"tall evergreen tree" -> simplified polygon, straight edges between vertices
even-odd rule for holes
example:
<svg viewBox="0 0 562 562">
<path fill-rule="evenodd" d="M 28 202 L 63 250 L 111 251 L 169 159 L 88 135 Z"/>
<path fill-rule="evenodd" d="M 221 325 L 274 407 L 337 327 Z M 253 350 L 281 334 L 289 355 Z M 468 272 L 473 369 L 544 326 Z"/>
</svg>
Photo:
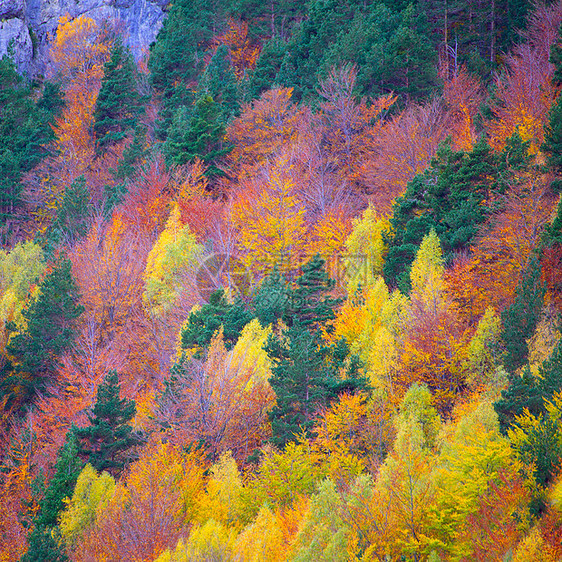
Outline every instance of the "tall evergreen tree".
<svg viewBox="0 0 562 562">
<path fill-rule="evenodd" d="M 541 278 L 541 267 L 537 257 L 533 255 L 516 289 L 515 298 L 512 304 L 502 312 L 503 329 L 501 335 L 505 350 L 504 363 L 509 373 L 514 374 L 516 370 L 526 363 L 529 349 L 527 342 L 533 334 L 538 323 L 545 295 L 545 288 Z"/>
<path fill-rule="evenodd" d="M 265 42 L 256 63 L 256 65 L 251 75 L 248 89 L 249 99 L 244 100 L 249 102 L 253 99 L 260 97 L 261 94 L 274 86 L 276 78 L 284 58 L 287 47 L 287 42 L 278 37 L 272 37 L 269 41 Z"/>
<path fill-rule="evenodd" d="M 254 317 L 252 313 L 248 311 L 241 301 L 237 300 L 232 304 L 228 302 L 224 294 L 222 289 L 211 294 L 208 303 L 203 305 L 199 310 L 191 313 L 181 332 L 181 346 L 183 350 L 195 347 L 201 350 L 208 347 L 214 334 L 222 327 L 225 347 L 230 350 L 236 343 L 244 326 L 250 322 Z"/>
<path fill-rule="evenodd" d="M 547 162 L 549 166 L 558 177 L 551 184 L 552 189 L 557 192 L 562 191 L 562 149 L 562 97 L 559 95 L 550 108 L 548 124 L 545 129 L 544 142 L 541 149 L 547 154 Z M 553 83 L 558 86 L 562 85 L 562 24 L 558 32 L 558 40 L 551 48 L 550 57 L 550 61 L 555 67 L 555 71 L 553 77 Z"/>
<path fill-rule="evenodd" d="M 142 442 L 140 434 L 136 433 L 129 424 L 136 412 L 136 405 L 134 401 L 126 398 L 120 399 L 120 386 L 118 376 L 115 371 L 110 371 L 98 387 L 96 401 L 91 414 L 88 415 L 90 426 L 75 429 L 75 433 L 79 443 L 80 455 L 87 457 L 87 461 L 99 472 L 105 470 L 114 474 L 122 471 L 127 462 L 135 457 L 129 450 Z"/>
<path fill-rule="evenodd" d="M 348 359 L 349 349 L 345 342 L 341 341 L 334 345 L 327 345 L 322 336 L 322 330 L 330 329 L 326 323 L 334 317 L 334 308 L 340 301 L 328 295 L 334 284 L 324 270 L 324 261 L 318 255 L 302 268 L 304 273 L 298 278 L 294 288 L 289 288 L 287 299 L 283 299 L 276 304 L 287 304 L 282 316 L 287 327 L 277 335 L 271 334 L 267 341 L 265 349 L 272 361 L 272 375 L 270 383 L 276 395 L 276 404 L 270 412 L 272 427 L 272 442 L 278 446 L 283 446 L 303 431 L 309 433 L 314 423 L 314 415 L 331 400 L 344 391 L 350 392 L 367 386 L 359 371 L 359 363 L 354 357 Z"/>
<path fill-rule="evenodd" d="M 75 486 L 83 465 L 78 456 L 78 448 L 75 435 L 70 431 L 67 435 L 65 444 L 58 452 L 54 475 L 50 482 L 40 503 L 39 510 L 32 522 L 33 528 L 28 538 L 28 549 L 26 554 L 21 558 L 21 562 L 66 562 L 68 558 L 65 553 L 58 527 L 58 517 L 65 507 L 64 499 L 72 497 Z"/>
<path fill-rule="evenodd" d="M 32 168 L 48 153 L 44 147 L 54 137 L 50 124 L 62 104 L 59 90 L 55 85 L 47 84 L 44 89 L 43 96 L 36 104 L 34 91 L 17 72 L 14 64 L 10 58 L 4 56 L 0 61 L 0 227 L 6 225 L 15 218 L 21 203 L 21 176 Z"/>
<path fill-rule="evenodd" d="M 381 3 L 373 6 L 366 12 L 357 12 L 348 29 L 341 32 L 325 54 L 320 67 L 322 74 L 327 74 L 331 68 L 352 62 L 358 69 L 356 89 L 358 95 L 372 97 L 393 92 L 399 95 L 404 103 L 409 100 L 425 99 L 437 90 L 440 84 L 436 71 L 437 52 L 428 35 L 427 24 L 424 13 L 417 13 L 413 3 L 403 9 L 395 6 L 390 7 Z"/>
<path fill-rule="evenodd" d="M 325 261 L 317 254 L 302 267 L 302 275 L 297 278 L 294 288 L 289 291 L 288 306 L 284 314 L 283 320 L 289 325 L 298 324 L 304 327 L 314 327 L 324 324 L 335 317 L 334 308 L 341 304 L 342 300 L 331 297 L 329 293 L 334 288 L 335 282 L 329 276 L 325 269 Z"/>
<path fill-rule="evenodd" d="M 47 233 L 47 245 L 53 248 L 62 243 L 64 243 L 70 246 L 86 235 L 90 224 L 91 203 L 89 191 L 84 176 L 79 176 L 71 185 L 66 188 L 63 198 L 57 210 L 56 216 Z"/>
<path fill-rule="evenodd" d="M 240 90 L 233 70 L 229 58 L 229 53 L 228 48 L 224 45 L 220 45 L 213 56 L 201 78 L 199 85 L 199 89 L 212 97 L 213 100 L 220 106 L 222 120 L 225 124 L 233 117 L 239 114 L 240 108 Z"/>
<path fill-rule="evenodd" d="M 98 149 L 102 151 L 126 137 L 128 133 L 134 129 L 138 117 L 143 111 L 142 100 L 137 88 L 136 72 L 132 56 L 129 50 L 123 45 L 122 40 L 118 37 L 113 46 L 110 58 L 104 65 L 104 75 L 102 79 L 100 91 L 97 98 L 94 114 L 94 130 L 97 140 Z"/>
<path fill-rule="evenodd" d="M 482 137 L 470 153 L 453 151 L 449 143 L 441 144 L 428 169 L 414 177 L 407 187 L 405 194 L 396 200 L 390 230 L 386 237 L 389 248 L 383 271 L 387 284 L 398 286 L 404 292 L 409 292 L 409 270 L 423 237 L 433 229 L 439 237 L 446 262 L 450 261 L 455 252 L 467 248 L 486 219 L 497 208 L 493 203 L 529 164 L 525 146 L 517 133 L 508 142 L 503 153 L 495 155 Z"/>
<path fill-rule="evenodd" d="M 294 87 L 294 99 L 299 100 L 314 97 L 317 84 L 317 74 L 321 66 L 324 55 L 335 39 L 338 32 L 342 32 L 348 28 L 356 12 L 361 11 L 365 4 L 364 0 L 314 0 L 309 3 L 307 17 L 299 26 L 288 43 L 285 55 L 275 82 L 284 87 Z"/>
<path fill-rule="evenodd" d="M 206 0 L 178 0 L 172 3 L 167 17 L 164 22 L 155 42 L 152 46 L 148 66 L 151 73 L 151 81 L 155 91 L 162 100 L 157 133 L 160 140 L 165 140 L 175 114 L 182 106 L 189 107 L 194 102 L 192 91 L 204 68 L 204 54 L 210 46 L 214 33 L 223 17 L 223 2 Z"/>
<path fill-rule="evenodd" d="M 501 431 L 505 434 L 507 430 L 515 421 L 515 417 L 523 414 L 526 408 L 533 415 L 538 416 L 546 412 L 545 401 L 551 401 L 554 395 L 562 390 L 562 343 L 559 342 L 548 359 L 539 367 L 539 377 L 533 376 L 527 364 L 520 376 L 516 374 L 511 377 L 508 388 L 502 392 L 501 398 L 494 405 L 500 424 Z"/>
<path fill-rule="evenodd" d="M 220 106 L 208 95 L 203 95 L 196 103 L 192 110 L 182 106 L 177 112 L 168 133 L 168 138 L 164 147 L 169 162 L 180 165 L 191 162 L 197 157 L 207 165 L 206 173 L 209 177 L 225 175 L 218 166 L 220 159 L 230 151 L 232 147 L 225 145 L 224 138 L 225 127 Z"/>
<path fill-rule="evenodd" d="M 84 309 L 78 303 L 79 299 L 78 290 L 71 272 L 71 262 L 67 259 L 60 259 L 45 276 L 39 285 L 36 294 L 22 313 L 25 320 L 25 328 L 19 332 L 15 332 L 15 325 L 9 322 L 6 327 L 11 334 L 6 348 L 9 360 L 4 366 L 0 386 L 1 395 L 6 398 L 8 405 L 29 406 L 37 393 L 46 389 L 47 383 L 55 380 L 60 357 L 71 346 L 74 336 L 75 322 Z"/>
</svg>

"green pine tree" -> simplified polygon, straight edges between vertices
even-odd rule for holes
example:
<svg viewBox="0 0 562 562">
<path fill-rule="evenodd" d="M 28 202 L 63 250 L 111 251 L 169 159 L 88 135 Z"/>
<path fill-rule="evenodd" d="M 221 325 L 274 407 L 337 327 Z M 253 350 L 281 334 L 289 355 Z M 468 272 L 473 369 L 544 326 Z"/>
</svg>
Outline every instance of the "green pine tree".
<svg viewBox="0 0 562 562">
<path fill-rule="evenodd" d="M 214 334 L 222 327 L 225 347 L 230 350 L 236 343 L 244 326 L 250 322 L 254 317 L 246 308 L 240 300 L 236 300 L 233 304 L 229 304 L 222 289 L 216 291 L 210 295 L 209 302 L 196 311 L 191 313 L 181 332 L 181 345 L 182 349 L 197 347 L 202 351 L 208 347 Z"/>
<path fill-rule="evenodd" d="M 335 317 L 333 309 L 342 303 L 341 299 L 332 298 L 329 294 L 334 287 L 335 283 L 328 275 L 325 269 L 325 261 L 317 254 L 302 267 L 302 275 L 298 277 L 294 288 L 289 291 L 288 306 L 285 312 L 283 320 L 289 325 L 298 324 L 304 327 L 312 327 L 324 324 Z"/>
<path fill-rule="evenodd" d="M 222 1 L 198 0 L 178 0 L 173 2 L 155 42 L 152 46 L 148 66 L 151 73 L 151 81 L 157 96 L 162 100 L 158 118 L 157 135 L 160 140 L 166 140 L 170 126 L 179 108 L 191 106 L 194 100 L 192 91 L 203 70 L 205 62 L 204 55 L 211 45 L 212 39 L 224 16 Z"/>
<path fill-rule="evenodd" d="M 148 153 L 148 149 L 145 148 L 147 131 L 145 126 L 138 124 L 135 127 L 132 142 L 125 148 L 116 168 L 110 170 L 114 178 L 114 182 L 104 186 L 104 206 L 103 211 L 105 217 L 109 218 L 116 207 L 121 204 L 129 191 L 128 186 L 128 182 L 133 176 L 137 166 L 141 163 Z"/>
<path fill-rule="evenodd" d="M 285 54 L 287 47 L 286 41 L 276 36 L 265 43 L 256 62 L 256 65 L 251 75 L 248 88 L 249 96 L 245 101 L 249 102 L 253 99 L 260 97 L 262 93 L 274 87 L 276 77 L 280 70 Z"/>
<path fill-rule="evenodd" d="M 514 423 L 515 416 L 522 415 L 526 408 L 531 414 L 538 416 L 546 412 L 545 401 L 551 401 L 554 395 L 562 390 L 562 343 L 559 342 L 550 356 L 539 368 L 539 377 L 533 377 L 528 366 L 524 368 L 521 376 L 517 375 L 511 376 L 508 388 L 502 392 L 501 398 L 494 405 L 500 424 L 500 428 L 504 434 L 508 427 Z"/>
<path fill-rule="evenodd" d="M 274 268 L 273 272 L 267 277 L 262 282 L 255 290 L 252 298 L 253 312 L 264 328 L 275 322 L 284 318 L 289 305 L 290 295 L 290 291 L 286 280 L 282 277 L 277 268 Z"/>
<path fill-rule="evenodd" d="M 536 256 L 532 256 L 516 290 L 515 299 L 511 305 L 503 311 L 502 316 L 503 329 L 501 335 L 505 349 L 504 364 L 509 373 L 514 374 L 520 367 L 526 363 L 529 349 L 527 342 L 534 333 L 540 316 L 545 294 L 545 288 L 541 278 L 541 269 L 539 261 Z"/>
<path fill-rule="evenodd" d="M 118 37 L 113 46 L 110 58 L 104 65 L 104 74 L 94 113 L 94 130 L 97 140 L 98 151 L 103 151 L 126 137 L 134 129 L 138 116 L 143 112 L 142 101 L 137 89 L 135 66 L 130 51 L 124 47 L 122 41 Z"/>
<path fill-rule="evenodd" d="M 129 424 L 136 412 L 136 405 L 134 401 L 126 398 L 120 399 L 120 386 L 118 376 L 115 371 L 110 371 L 99 386 L 97 391 L 96 402 L 89 417 L 90 426 L 74 430 L 79 443 L 80 455 L 85 456 L 88 462 L 99 472 L 105 470 L 114 474 L 120 473 L 128 462 L 133 459 L 135 455 L 130 450 L 142 442 L 141 436 L 135 432 Z"/>
<path fill-rule="evenodd" d="M 562 175 L 562 97 L 559 95 L 550 108 L 548 124 L 545 129 L 544 142 L 541 149 L 547 154 L 547 162 L 549 166 L 557 176 Z M 555 70 L 553 78 L 553 83 L 558 86 L 562 85 L 562 24 L 558 32 L 558 41 L 551 47 L 550 58 L 550 62 L 555 65 Z M 562 179 L 558 177 L 550 184 L 552 188 L 556 193 L 562 191 Z"/>
<path fill-rule="evenodd" d="M 11 222 L 16 220 L 21 206 L 22 175 L 38 164 L 48 154 L 44 147 L 53 139 L 53 131 L 50 126 L 62 104 L 60 93 L 57 87 L 48 83 L 44 88 L 43 97 L 36 103 L 36 93 L 17 72 L 14 64 L 10 58 L 4 56 L 0 61 L 0 228 L 4 226 L 2 234 L 8 237 Z"/>
<path fill-rule="evenodd" d="M 310 433 L 317 412 L 342 392 L 352 392 L 367 385 L 360 373 L 360 366 L 357 359 L 349 356 L 349 348 L 343 340 L 334 345 L 327 345 L 322 336 L 322 330 L 329 330 L 328 321 L 334 318 L 334 309 L 341 301 L 328 295 L 334 286 L 324 268 L 324 261 L 317 255 L 303 267 L 303 273 L 289 290 L 268 310 L 268 314 L 275 313 L 283 307 L 283 320 L 288 327 L 279 334 L 270 334 L 265 348 L 272 361 L 272 375 L 270 383 L 276 395 L 276 404 L 270 413 L 272 428 L 272 442 L 278 446 L 283 446 L 302 432 Z M 271 280 L 278 287 L 282 287 L 275 277 Z"/>
<path fill-rule="evenodd" d="M 494 154 L 482 137 L 470 153 L 454 151 L 448 142 L 441 144 L 428 169 L 414 177 L 408 185 L 404 196 L 397 198 L 391 223 L 391 231 L 385 236 L 389 248 L 383 271 L 388 285 L 397 286 L 406 294 L 409 290 L 409 271 L 423 237 L 434 229 L 440 240 L 445 261 L 449 262 L 456 252 L 468 248 L 483 223 L 498 207 L 493 202 L 499 200 L 506 187 L 513 184 L 530 163 L 526 150 L 527 145 L 521 142 L 519 135 L 515 133 L 501 154 Z"/>
<path fill-rule="evenodd" d="M 28 537 L 28 549 L 26 554 L 21 558 L 21 562 L 66 562 L 68 558 L 65 553 L 58 525 L 58 517 L 65 507 L 64 499 L 72 497 L 75 486 L 83 465 L 78 456 L 78 447 L 76 438 L 71 430 L 67 435 L 64 446 L 58 452 L 54 475 L 50 482 L 40 503 L 39 511 L 32 521 L 33 529 Z"/>
<path fill-rule="evenodd" d="M 26 321 L 26 328 L 20 332 L 15 332 L 15 326 L 9 322 L 6 327 L 11 334 L 6 348 L 9 360 L 4 366 L 0 386 L 0 393 L 7 398 L 7 406 L 22 407 L 29 407 L 38 392 L 44 392 L 50 383 L 55 381 L 60 358 L 71 345 L 74 337 L 75 324 L 83 309 L 78 303 L 79 299 L 78 290 L 71 272 L 71 262 L 66 259 L 59 259 L 39 284 L 37 293 L 22 313 Z"/>
<path fill-rule="evenodd" d="M 200 91 L 210 96 L 220 107 L 222 116 L 222 120 L 225 124 L 233 117 L 237 116 L 240 111 L 240 89 L 229 59 L 229 53 L 228 48 L 224 45 L 220 45 L 213 56 L 201 78 L 199 85 Z"/>
<path fill-rule="evenodd" d="M 210 177 L 225 175 L 218 166 L 220 159 L 228 153 L 232 148 L 224 143 L 225 124 L 222 119 L 221 108 L 210 95 L 203 95 L 195 104 L 192 110 L 183 106 L 178 110 L 168 133 L 168 139 L 164 146 L 165 152 L 169 162 L 179 165 L 185 164 L 199 157 L 207 166 L 206 174 Z"/>
<path fill-rule="evenodd" d="M 280 448 L 304 431 L 309 433 L 314 423 L 315 414 L 328 402 L 328 380 L 331 374 L 325 360 L 327 351 L 324 347 L 320 348 L 321 343 L 317 332 L 312 333 L 304 327 L 297 324 L 292 326 L 280 337 L 271 335 L 266 344 L 265 349 L 272 361 L 272 375 L 269 381 L 276 395 L 276 402 L 270 413 L 272 429 L 272 442 Z"/>
<path fill-rule="evenodd" d="M 88 187 L 84 176 L 79 176 L 71 185 L 67 187 L 60 205 L 57 210 L 56 216 L 47 233 L 47 247 L 54 248 L 62 244 L 71 246 L 86 235 L 89 229 L 92 206 Z"/>
</svg>

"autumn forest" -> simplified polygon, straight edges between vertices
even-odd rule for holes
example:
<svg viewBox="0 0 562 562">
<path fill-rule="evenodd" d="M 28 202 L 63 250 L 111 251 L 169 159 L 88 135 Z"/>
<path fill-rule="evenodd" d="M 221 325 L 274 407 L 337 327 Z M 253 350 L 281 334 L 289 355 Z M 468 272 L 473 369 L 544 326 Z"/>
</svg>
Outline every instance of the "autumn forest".
<svg viewBox="0 0 562 562">
<path fill-rule="evenodd" d="M 330 561 L 383 562 L 406 561 L 557 562 L 562 555 L 562 1 L 456 0 L 173 0 L 155 42 L 141 54 L 130 52 L 124 22 L 64 16 L 50 39 L 46 74 L 22 75 L 9 55 L 0 60 L 0 561 L 45 562 Z"/>
</svg>

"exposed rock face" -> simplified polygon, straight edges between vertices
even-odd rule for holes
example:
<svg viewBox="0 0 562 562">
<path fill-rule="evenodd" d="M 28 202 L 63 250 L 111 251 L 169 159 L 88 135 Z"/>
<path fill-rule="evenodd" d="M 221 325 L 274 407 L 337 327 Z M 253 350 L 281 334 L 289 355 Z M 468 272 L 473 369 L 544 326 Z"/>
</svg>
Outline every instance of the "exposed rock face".
<svg viewBox="0 0 562 562">
<path fill-rule="evenodd" d="M 0 56 L 9 52 L 20 69 L 27 69 L 33 58 L 33 46 L 28 27 L 22 19 L 14 17 L 7 19 L 0 19 Z"/>
<path fill-rule="evenodd" d="M 54 35 L 60 18 L 67 14 L 73 19 L 83 14 L 101 24 L 105 20 L 116 22 L 122 20 L 125 33 L 125 39 L 138 59 L 155 39 L 165 16 L 165 7 L 171 0 L 0 0 L 0 58 L 10 49 L 13 57 L 20 70 L 33 74 L 44 73 L 48 62 L 47 58 L 49 37 Z"/>
</svg>

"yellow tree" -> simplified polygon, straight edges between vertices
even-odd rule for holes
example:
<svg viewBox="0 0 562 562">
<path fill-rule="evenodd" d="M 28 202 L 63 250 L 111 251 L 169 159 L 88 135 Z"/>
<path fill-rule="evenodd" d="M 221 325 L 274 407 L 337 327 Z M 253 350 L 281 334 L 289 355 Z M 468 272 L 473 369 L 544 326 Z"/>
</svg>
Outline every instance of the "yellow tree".
<svg viewBox="0 0 562 562">
<path fill-rule="evenodd" d="M 210 468 L 210 477 L 207 483 L 206 492 L 202 497 L 199 508 L 198 519 L 202 525 L 207 519 L 213 519 L 217 522 L 228 527 L 238 527 L 240 522 L 241 500 L 243 484 L 242 479 L 235 460 L 230 451 L 223 452 L 218 461 Z"/>
<path fill-rule="evenodd" d="M 306 227 L 304 216 L 305 210 L 304 203 L 295 195 L 295 182 L 291 173 L 291 167 L 285 159 L 280 159 L 263 172 L 263 176 L 250 183 L 245 191 L 239 194 L 232 204 L 230 219 L 232 224 L 238 233 L 238 246 L 242 263 L 256 278 L 265 276 L 276 267 L 283 272 L 297 269 L 306 260 L 304 255 Z"/>
<path fill-rule="evenodd" d="M 493 483 L 498 483 L 503 470 L 510 467 L 515 461 L 513 452 L 508 439 L 500 435 L 497 417 L 490 403 L 483 403 L 461 419 L 455 428 L 452 436 L 442 445 L 437 466 L 434 472 L 435 502 L 431 509 L 432 525 L 443 544 L 443 548 L 455 561 L 466 555 L 470 560 L 473 544 L 463 541 L 460 537 L 469 515 L 477 511 L 480 499 Z"/>
<path fill-rule="evenodd" d="M 434 492 L 431 483 L 431 472 L 435 462 L 435 452 L 436 440 L 441 424 L 439 416 L 431 405 L 432 397 L 427 387 L 415 384 L 411 387 L 404 398 L 400 413 L 396 419 L 397 435 L 393 449 L 381 467 L 375 486 L 379 499 L 379 510 L 388 505 L 387 524 L 395 531 L 390 533 L 383 551 L 395 559 L 405 556 L 413 560 L 422 560 L 434 549 L 440 546 L 440 541 L 433 536 L 427 506 L 433 502 Z"/>
<path fill-rule="evenodd" d="M 72 551 L 89 527 L 95 523 L 98 511 L 104 508 L 104 504 L 111 498 L 115 489 L 115 481 L 112 476 L 105 472 L 99 475 L 91 465 L 87 464 L 79 476 L 71 499 L 67 501 L 67 506 L 60 516 L 60 525 L 61 533 L 68 549 Z"/>
<path fill-rule="evenodd" d="M 423 240 L 411 270 L 411 300 L 410 316 L 405 336 L 404 349 L 401 358 L 401 367 L 398 382 L 403 389 L 407 389 L 413 382 L 423 382 L 429 385 L 442 412 L 451 408 L 455 396 L 465 383 L 462 363 L 464 348 L 464 333 L 461 325 L 458 321 L 445 292 L 444 267 L 440 243 L 436 233 L 432 230 Z"/>
<path fill-rule="evenodd" d="M 174 547 L 196 515 L 200 497 L 204 490 L 204 467 L 200 453 L 181 453 L 169 443 L 155 443 L 145 448 L 140 459 L 131 466 L 125 480 L 117 485 L 111 497 L 97 513 L 95 524 L 85 533 L 74 554 L 76 560 L 153 560 L 168 548 Z"/>
<path fill-rule="evenodd" d="M 188 285 L 193 285 L 196 272 L 202 258 L 204 250 L 202 246 L 198 244 L 188 225 L 184 225 L 181 220 L 179 207 L 177 204 L 173 206 L 165 228 L 158 238 L 147 258 L 147 263 L 145 271 L 145 290 L 143 296 L 143 301 L 152 313 L 158 316 L 164 315 L 176 306 L 182 293 Z"/>
<path fill-rule="evenodd" d="M 382 234 L 391 227 L 387 218 L 379 216 L 374 207 L 370 206 L 363 213 L 362 218 L 352 219 L 352 230 L 345 242 L 344 264 L 348 281 L 348 294 L 353 295 L 360 286 L 364 288 L 373 285 L 381 274 L 387 249 Z"/>
<path fill-rule="evenodd" d="M 284 535 L 281 523 L 278 516 L 267 505 L 263 505 L 260 509 L 256 517 L 250 524 L 245 527 L 236 539 L 235 552 L 238 557 L 245 562 L 281 562 L 287 559 L 289 554 L 289 546 Z"/>
<path fill-rule="evenodd" d="M 21 312 L 32 284 L 39 278 L 45 267 L 44 255 L 41 247 L 33 242 L 29 241 L 17 245 L 9 252 L 0 249 L 0 321 L 3 327 L 4 322 L 14 321 L 18 327 L 22 327 L 23 318 Z"/>
</svg>

